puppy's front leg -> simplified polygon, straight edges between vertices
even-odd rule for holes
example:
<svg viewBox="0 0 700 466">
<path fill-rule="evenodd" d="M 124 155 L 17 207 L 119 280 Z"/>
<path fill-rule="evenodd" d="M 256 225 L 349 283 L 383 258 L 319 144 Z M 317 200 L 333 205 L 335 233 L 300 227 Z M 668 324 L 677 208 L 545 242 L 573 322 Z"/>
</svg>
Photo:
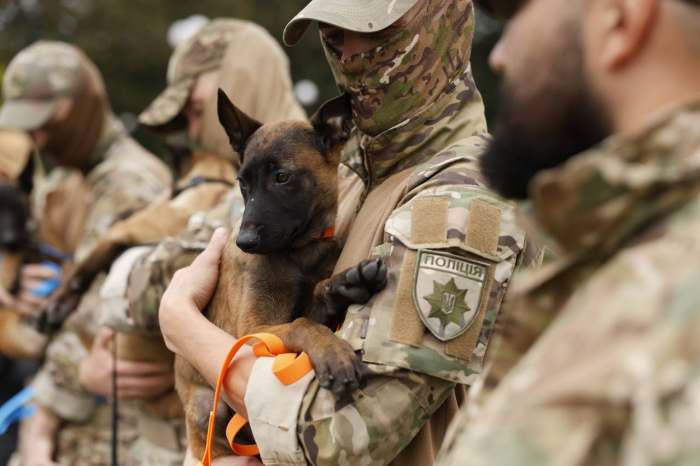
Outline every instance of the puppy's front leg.
<svg viewBox="0 0 700 466">
<path fill-rule="evenodd" d="M 274 334 L 280 338 L 288 351 L 297 353 L 306 352 L 310 359 L 322 387 L 332 391 L 340 396 L 350 393 L 358 388 L 361 377 L 361 361 L 348 342 L 339 338 L 327 327 L 315 321 L 301 317 L 288 324 L 274 325 L 260 325 L 250 329 L 246 334 L 263 332 Z"/>
<path fill-rule="evenodd" d="M 317 321 L 333 329 L 342 322 L 348 307 L 353 304 L 365 304 L 377 292 L 383 289 L 387 282 L 387 267 L 382 259 L 369 259 L 361 262 L 357 265 L 349 268 L 329 279 L 320 282 L 315 288 L 313 306 L 306 315 L 309 319 Z"/>
</svg>

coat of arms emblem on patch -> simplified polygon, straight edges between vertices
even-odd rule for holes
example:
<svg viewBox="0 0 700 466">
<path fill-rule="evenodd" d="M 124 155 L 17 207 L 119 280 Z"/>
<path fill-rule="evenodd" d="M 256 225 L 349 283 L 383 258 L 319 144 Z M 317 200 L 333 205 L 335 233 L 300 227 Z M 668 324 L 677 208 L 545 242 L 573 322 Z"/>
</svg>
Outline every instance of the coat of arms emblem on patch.
<svg viewBox="0 0 700 466">
<path fill-rule="evenodd" d="M 415 306 L 425 326 L 441 341 L 446 341 L 457 337 L 466 331 L 474 322 L 479 312 L 482 303 L 491 265 L 452 254 L 428 250 L 419 250 L 416 266 L 413 294 Z"/>
</svg>

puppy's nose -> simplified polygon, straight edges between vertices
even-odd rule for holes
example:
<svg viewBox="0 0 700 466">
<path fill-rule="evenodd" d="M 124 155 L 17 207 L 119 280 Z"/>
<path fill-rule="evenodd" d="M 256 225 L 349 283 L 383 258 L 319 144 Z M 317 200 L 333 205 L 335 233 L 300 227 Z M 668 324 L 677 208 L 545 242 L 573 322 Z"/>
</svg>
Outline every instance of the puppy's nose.
<svg viewBox="0 0 700 466">
<path fill-rule="evenodd" d="M 259 241 L 259 236 L 257 232 L 251 229 L 240 232 L 236 239 L 236 243 L 239 248 L 244 251 L 248 251 L 254 249 L 258 245 Z"/>
</svg>

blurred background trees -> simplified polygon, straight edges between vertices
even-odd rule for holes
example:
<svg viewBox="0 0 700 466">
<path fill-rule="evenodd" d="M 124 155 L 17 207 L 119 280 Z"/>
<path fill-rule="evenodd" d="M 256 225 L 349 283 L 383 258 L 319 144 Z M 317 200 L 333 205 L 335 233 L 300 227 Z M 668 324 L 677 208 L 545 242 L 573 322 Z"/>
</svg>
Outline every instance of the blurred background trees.
<svg viewBox="0 0 700 466">
<path fill-rule="evenodd" d="M 260 23 L 281 43 L 282 32 L 287 22 L 307 4 L 309 0 L 179 0 L 0 0 L 0 75 L 14 55 L 24 47 L 39 39 L 68 41 L 82 47 L 103 72 L 114 110 L 141 143 L 158 154 L 163 152 L 159 138 L 136 125 L 136 116 L 164 89 L 167 63 L 172 50 L 169 38 L 174 39 L 196 26 L 204 18 L 235 17 Z M 297 85 L 298 96 L 311 114 L 318 104 L 338 93 L 317 35 L 313 28 L 295 48 L 284 47 L 290 59 L 293 80 Z M 498 78 L 487 68 L 488 53 L 502 31 L 502 24 L 479 12 L 472 61 L 475 78 L 487 104 L 487 115 L 491 121 L 497 102 Z"/>
</svg>

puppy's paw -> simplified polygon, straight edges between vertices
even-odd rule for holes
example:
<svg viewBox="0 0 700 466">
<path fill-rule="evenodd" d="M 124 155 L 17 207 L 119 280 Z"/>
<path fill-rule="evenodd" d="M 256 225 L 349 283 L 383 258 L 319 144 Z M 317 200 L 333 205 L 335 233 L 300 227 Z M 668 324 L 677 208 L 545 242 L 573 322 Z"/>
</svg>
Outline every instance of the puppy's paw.
<svg viewBox="0 0 700 466">
<path fill-rule="evenodd" d="M 382 259 L 377 258 L 362 261 L 357 265 L 346 270 L 332 279 L 332 289 L 346 299 L 356 304 L 365 304 L 377 292 L 381 290 L 386 286 L 387 280 L 387 269 L 386 265 Z"/>
<path fill-rule="evenodd" d="M 307 350 L 318 379 L 322 387 L 342 397 L 358 389 L 361 378 L 361 361 L 348 342 L 334 337 L 334 341 L 328 344 L 317 345 L 318 350 Z"/>
</svg>

